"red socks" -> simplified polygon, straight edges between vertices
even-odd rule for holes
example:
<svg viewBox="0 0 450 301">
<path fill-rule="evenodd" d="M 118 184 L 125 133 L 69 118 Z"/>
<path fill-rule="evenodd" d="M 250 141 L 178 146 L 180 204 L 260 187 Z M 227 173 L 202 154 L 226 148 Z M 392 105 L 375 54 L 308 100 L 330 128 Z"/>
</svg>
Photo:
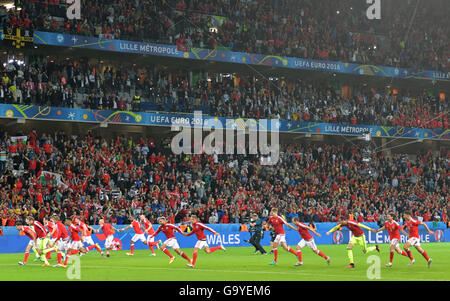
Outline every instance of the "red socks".
<svg viewBox="0 0 450 301">
<path fill-rule="evenodd" d="M 24 263 L 26 263 L 28 259 L 29 255 L 29 252 L 25 252 L 24 261 Z"/>
<path fill-rule="evenodd" d="M 212 253 L 222 248 L 219 246 L 215 246 L 217 247 L 213 247 L 209 249 L 209 253 Z"/>
<path fill-rule="evenodd" d="M 183 252 L 182 251 L 180 255 L 183 257 L 183 258 L 189 262 L 191 262 L 190 258 Z"/>
<path fill-rule="evenodd" d="M 408 253 L 403 250 L 402 251 L 401 255 L 409 258 L 409 257 Z"/>
<path fill-rule="evenodd" d="M 193 258 L 192 263 L 194 266 L 198 255 L 198 252 L 193 252 Z"/>
<path fill-rule="evenodd" d="M 132 244 L 131 247 L 130 251 L 131 253 L 132 255 L 134 251 L 134 244 Z"/>
<path fill-rule="evenodd" d="M 426 260 L 429 261 L 429 258 L 425 250 L 424 249 L 422 253 L 421 253 Z"/>
<path fill-rule="evenodd" d="M 46 259 L 51 259 L 51 252 L 48 252 L 46 255 Z"/>
<path fill-rule="evenodd" d="M 277 262 L 278 256 L 278 249 L 273 250 L 274 252 L 274 261 Z"/>
<path fill-rule="evenodd" d="M 60 252 L 58 252 L 57 255 L 58 264 L 61 264 L 62 258 L 62 253 Z"/>
<path fill-rule="evenodd" d="M 162 251 L 168 256 L 171 258 L 173 257 L 167 248 L 164 248 Z"/>
<path fill-rule="evenodd" d="M 392 250 L 390 253 L 390 263 L 394 262 L 393 261 L 394 256 L 394 252 Z"/>
<path fill-rule="evenodd" d="M 319 250 L 318 249 L 317 254 L 325 259 L 329 259 L 328 258 L 324 253 Z"/>
<path fill-rule="evenodd" d="M 411 251 L 412 250 L 407 249 L 409 250 L 405 250 L 408 256 L 411 261 L 415 259 L 413 257 Z"/>
</svg>

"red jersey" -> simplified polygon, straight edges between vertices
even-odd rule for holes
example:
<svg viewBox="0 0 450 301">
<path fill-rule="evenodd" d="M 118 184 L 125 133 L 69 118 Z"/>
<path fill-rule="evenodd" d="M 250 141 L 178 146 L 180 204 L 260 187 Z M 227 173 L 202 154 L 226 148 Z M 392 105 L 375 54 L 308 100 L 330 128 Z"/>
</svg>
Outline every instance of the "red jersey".
<svg viewBox="0 0 450 301">
<path fill-rule="evenodd" d="M 194 234 L 195 234 L 198 240 L 206 240 L 206 237 L 204 233 L 204 230 L 207 230 L 215 234 L 217 233 L 217 232 L 203 224 L 204 223 L 197 222 L 193 223 L 192 224 L 193 228 L 192 232 L 186 235 L 190 236 Z"/>
<path fill-rule="evenodd" d="M 102 230 L 105 236 L 108 236 L 113 234 L 113 232 L 112 225 L 108 223 L 104 223 L 101 227 Z"/>
<path fill-rule="evenodd" d="M 52 238 L 56 238 L 55 239 L 59 237 L 59 231 L 55 223 L 54 223 L 50 221 L 48 221 L 46 225 L 47 229 L 48 229 L 49 233 L 53 233 Z"/>
<path fill-rule="evenodd" d="M 155 236 L 160 232 L 162 231 L 168 239 L 173 238 L 175 238 L 174 230 L 179 231 L 177 232 L 182 233 L 182 230 L 174 225 L 169 223 L 164 224 L 166 225 L 161 225 L 158 229 L 153 235 L 154 236 Z"/>
<path fill-rule="evenodd" d="M 138 220 L 134 220 L 131 224 L 136 234 L 144 234 L 144 231 L 142 229 L 142 225 Z"/>
<path fill-rule="evenodd" d="M 59 232 L 59 239 L 65 239 L 70 236 L 69 235 L 65 226 L 61 221 L 58 221 L 56 224 L 58 228 Z"/>
<path fill-rule="evenodd" d="M 283 226 L 288 223 L 280 216 L 276 216 L 278 217 L 271 217 L 268 219 L 268 223 L 272 225 L 276 234 L 279 235 L 284 235 L 285 233 Z"/>
<path fill-rule="evenodd" d="M 35 232 L 36 232 L 37 238 L 45 238 L 47 235 L 47 231 L 43 225 L 39 222 L 38 221 L 34 221 L 33 224 Z"/>
<path fill-rule="evenodd" d="M 413 219 L 409 220 L 411 221 L 407 221 L 406 220 L 405 225 L 408 229 L 409 233 L 409 238 L 420 238 L 419 235 L 419 230 L 418 230 L 420 223 L 420 221 Z"/>
<path fill-rule="evenodd" d="M 143 221 L 144 229 L 147 230 L 149 235 L 151 235 L 155 233 L 155 232 L 150 221 L 146 218 Z"/>
<path fill-rule="evenodd" d="M 87 237 L 91 236 L 91 232 L 87 226 L 84 222 L 80 222 L 80 228 L 82 232 L 82 235 L 83 237 Z"/>
<path fill-rule="evenodd" d="M 394 221 L 391 223 L 388 221 L 385 222 L 385 227 L 389 235 L 390 240 L 396 239 L 400 240 L 400 234 L 399 229 L 400 231 L 400 225 L 395 221 Z"/>
<path fill-rule="evenodd" d="M 359 227 L 357 222 L 351 220 L 347 220 L 347 224 L 346 226 L 352 233 L 355 237 L 360 237 L 360 236 L 364 235 L 364 231 Z"/>
<path fill-rule="evenodd" d="M 81 241 L 80 233 L 81 231 L 80 226 L 73 223 L 72 223 L 69 229 L 72 241 Z"/>
<path fill-rule="evenodd" d="M 35 240 L 33 239 L 36 238 L 37 238 L 36 233 L 31 227 L 25 226 L 23 227 L 23 231 L 27 237 L 28 236 L 31 240 Z M 33 236 L 34 234 L 34 237 Z"/>
<path fill-rule="evenodd" d="M 297 226 L 299 234 L 300 234 L 301 238 L 305 240 L 305 241 L 309 241 L 313 239 L 312 235 L 309 232 L 308 227 L 307 225 L 300 222 Z"/>
</svg>

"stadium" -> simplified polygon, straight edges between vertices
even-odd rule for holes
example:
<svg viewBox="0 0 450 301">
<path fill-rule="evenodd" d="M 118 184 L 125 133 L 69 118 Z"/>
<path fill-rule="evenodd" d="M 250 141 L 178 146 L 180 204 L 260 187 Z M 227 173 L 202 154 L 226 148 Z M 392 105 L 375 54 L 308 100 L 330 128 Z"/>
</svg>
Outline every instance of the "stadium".
<svg viewBox="0 0 450 301">
<path fill-rule="evenodd" d="M 0 0 L 0 257 L 1 281 L 429 281 L 450 281 L 450 222 L 448 217 L 450 173 L 449 95 L 450 91 L 449 5 L 446 0 L 411 1 L 315 0 L 95 0 Z"/>
</svg>

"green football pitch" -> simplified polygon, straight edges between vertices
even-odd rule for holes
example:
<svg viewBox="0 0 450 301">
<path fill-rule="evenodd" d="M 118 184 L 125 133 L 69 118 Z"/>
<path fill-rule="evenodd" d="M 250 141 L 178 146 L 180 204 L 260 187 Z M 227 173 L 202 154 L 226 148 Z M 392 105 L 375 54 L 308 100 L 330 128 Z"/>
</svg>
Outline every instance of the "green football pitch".
<svg viewBox="0 0 450 301">
<path fill-rule="evenodd" d="M 125 251 L 113 251 L 110 258 L 102 258 L 98 252 L 93 251 L 80 258 L 80 280 L 87 281 L 241 281 L 333 281 L 337 280 L 354 281 L 372 280 L 367 277 L 368 271 L 372 276 L 376 270 L 377 260 L 368 263 L 369 255 L 379 256 L 379 275 L 381 281 L 399 281 L 450 280 L 450 243 L 423 243 L 423 247 L 434 261 L 429 269 L 425 260 L 414 248 L 412 251 L 416 261 L 413 266 L 408 266 L 409 259 L 405 257 L 395 254 L 393 267 L 384 267 L 389 259 L 389 245 L 380 245 L 381 253 L 374 252 L 367 255 L 363 254 L 356 246 L 354 250 L 356 269 L 346 269 L 348 262 L 346 245 L 325 245 L 319 246 L 322 251 L 331 258 L 331 266 L 327 265 L 326 261 L 307 248 L 303 250 L 303 266 L 298 267 L 294 265 L 297 261 L 294 255 L 283 250 L 279 250 L 278 264 L 273 266 L 268 264 L 273 260 L 273 255 L 253 255 L 254 248 L 227 248 L 226 252 L 220 250 L 210 254 L 199 252 L 196 267 L 192 269 L 186 266 L 187 261 L 177 255 L 173 263 L 169 265 L 169 258 L 159 250 L 156 250 L 156 256 L 151 258 L 149 250 L 135 250 L 135 256 L 127 256 Z M 75 264 L 67 268 L 53 267 L 56 262 L 56 254 L 50 261 L 51 266 L 43 267 L 39 261 L 33 261 L 35 254 L 31 254 L 26 266 L 21 266 L 17 263 L 23 260 L 23 253 L 14 254 L 0 254 L 0 281 L 31 281 L 36 280 L 69 281 L 77 281 L 69 279 L 68 274 L 73 276 Z M 192 249 L 184 249 L 185 253 L 192 259 Z"/>
</svg>

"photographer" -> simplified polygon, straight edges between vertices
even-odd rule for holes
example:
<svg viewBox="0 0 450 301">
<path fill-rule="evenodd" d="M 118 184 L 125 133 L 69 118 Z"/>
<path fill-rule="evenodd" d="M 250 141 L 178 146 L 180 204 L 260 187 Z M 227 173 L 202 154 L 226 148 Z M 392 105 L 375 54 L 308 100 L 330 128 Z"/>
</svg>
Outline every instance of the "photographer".
<svg viewBox="0 0 450 301">
<path fill-rule="evenodd" d="M 245 241 L 251 244 L 255 247 L 255 255 L 258 251 L 262 254 L 267 254 L 267 253 L 263 248 L 260 243 L 260 239 L 261 240 L 263 235 L 262 222 L 261 220 L 255 212 L 251 216 L 250 225 L 251 227 L 249 231 L 251 233 L 251 237 L 249 241 Z"/>
</svg>

